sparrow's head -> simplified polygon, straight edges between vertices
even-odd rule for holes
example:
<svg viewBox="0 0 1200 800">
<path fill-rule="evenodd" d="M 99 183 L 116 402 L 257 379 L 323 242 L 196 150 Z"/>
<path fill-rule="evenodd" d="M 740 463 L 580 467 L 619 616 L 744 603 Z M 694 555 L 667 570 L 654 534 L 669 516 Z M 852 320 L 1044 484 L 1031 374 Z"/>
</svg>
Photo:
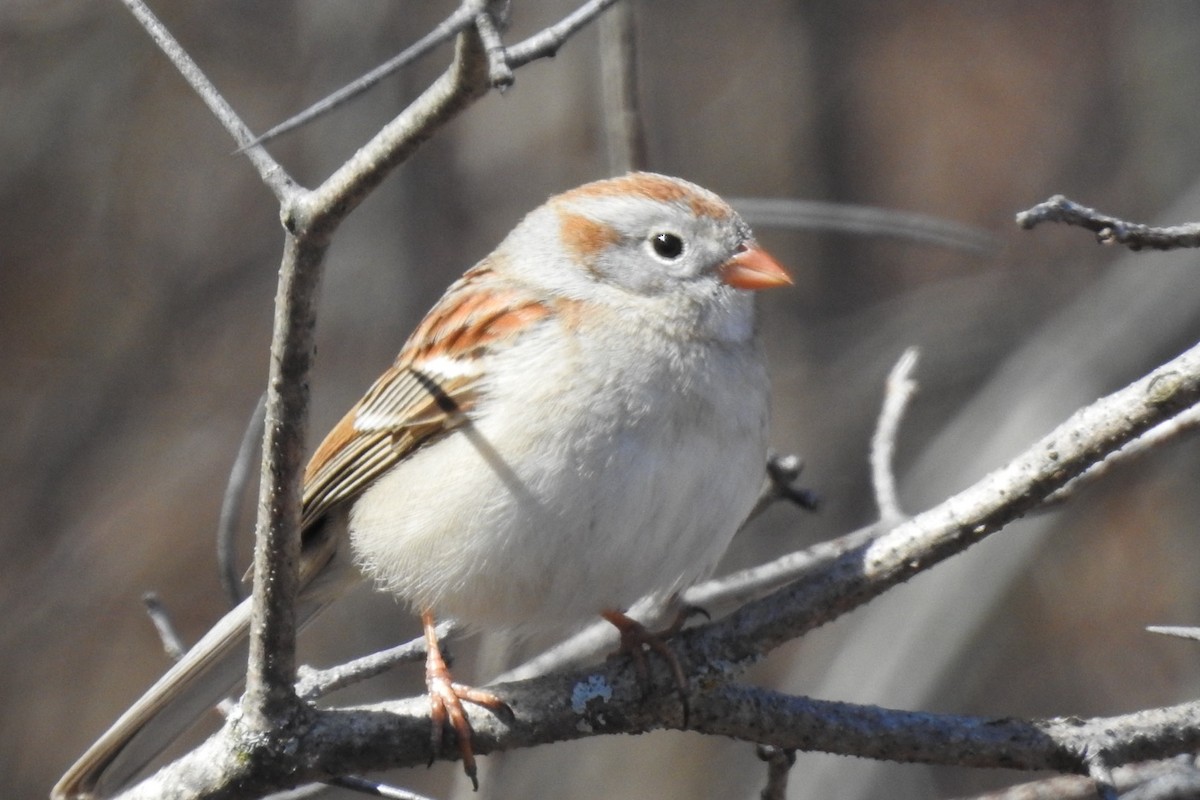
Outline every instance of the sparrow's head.
<svg viewBox="0 0 1200 800">
<path fill-rule="evenodd" d="M 508 252 L 537 253 L 533 263 L 522 265 L 523 277 L 557 294 L 595 299 L 598 289 L 617 303 L 621 295 L 651 296 L 681 293 L 699 298 L 721 293 L 758 290 L 792 283 L 784 269 L 757 245 L 748 226 L 726 202 L 711 192 L 684 180 L 651 173 L 638 172 L 590 183 L 556 196 L 528 216 L 511 235 Z"/>
</svg>

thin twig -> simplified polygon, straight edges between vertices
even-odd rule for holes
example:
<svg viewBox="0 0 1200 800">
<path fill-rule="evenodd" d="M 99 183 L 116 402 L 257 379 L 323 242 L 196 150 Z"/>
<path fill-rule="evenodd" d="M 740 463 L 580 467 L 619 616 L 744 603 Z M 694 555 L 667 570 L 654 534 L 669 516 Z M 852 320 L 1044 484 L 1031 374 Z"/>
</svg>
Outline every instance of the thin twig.
<svg viewBox="0 0 1200 800">
<path fill-rule="evenodd" d="M 875 524 L 837 538 L 786 555 L 767 563 L 716 578 L 685 590 L 679 598 L 683 605 L 703 608 L 715 616 L 719 616 L 740 605 L 763 596 L 786 584 L 804 577 L 817 575 L 848 553 L 857 551 L 879 534 L 882 528 Z M 612 626 L 600 620 L 495 679 L 499 683 L 521 680 L 548 673 L 570 665 L 585 663 L 611 648 L 616 639 Z M 643 602 L 638 604 L 630 614 L 651 629 L 662 627 L 669 619 L 669 608 L 657 608 Z"/>
<path fill-rule="evenodd" d="M 1147 626 L 1146 630 L 1153 633 L 1200 641 L 1200 628 L 1194 627 L 1168 626 Z"/>
<path fill-rule="evenodd" d="M 314 701 L 342 688 L 378 675 L 399 664 L 423 659 L 426 654 L 426 638 L 421 636 L 406 643 L 356 659 L 338 666 L 322 670 L 304 669 L 297 685 L 297 694 L 306 701 Z M 454 629 L 453 623 L 443 622 L 436 627 L 437 637 L 442 640 L 450 636 Z"/>
<path fill-rule="evenodd" d="M 610 173 L 619 174 L 629 171 L 645 169 L 647 165 L 645 135 L 640 109 L 637 82 L 638 69 L 634 7 L 630 1 L 616 4 L 600 21 L 600 63 L 603 112 L 601 116 L 605 126 L 605 139 Z"/>
<path fill-rule="evenodd" d="M 509 66 L 515 69 L 537 59 L 555 56 L 565 41 L 610 6 L 617 0 L 589 0 L 553 26 L 547 28 L 515 45 L 508 47 L 506 51 Z"/>
<path fill-rule="evenodd" d="M 820 504 L 820 497 L 815 491 L 796 485 L 804 466 L 803 460 L 797 455 L 769 453 L 766 464 L 766 474 L 760 494 L 742 526 L 744 527 L 777 501 L 784 500 L 792 503 L 808 511 L 816 511 Z"/>
<path fill-rule="evenodd" d="M 889 374 L 885 386 L 885 397 L 872 440 L 869 459 L 879 518 L 884 525 L 896 524 L 906 517 L 898 501 L 894 471 L 894 456 L 900 423 L 917 386 L 910 376 L 916 365 L 919 352 L 916 347 L 906 349 Z"/>
<path fill-rule="evenodd" d="M 327 239 L 350 212 L 400 164 L 441 127 L 489 91 L 487 64 L 477 32 L 469 28 L 459 36 L 452 65 L 427 89 L 319 186 L 284 209 L 282 215 L 285 228 L 291 232 L 321 239 Z"/>
<path fill-rule="evenodd" d="M 431 800 L 427 796 L 390 786 L 368 778 L 356 776 L 344 776 L 329 780 L 325 785 L 339 787 L 370 796 L 384 797 L 388 800 Z"/>
<path fill-rule="evenodd" d="M 483 4 L 483 0 L 468 0 L 428 33 L 397 55 L 358 78 L 245 144 L 242 149 L 267 142 L 293 130 L 337 108 L 371 88 L 384 79 L 417 60 L 456 35 L 473 23 Z"/>
<path fill-rule="evenodd" d="M 298 188 L 297 184 L 263 148 L 255 146 L 253 134 L 195 62 L 145 4 L 142 0 L 122 0 L 154 41 L 188 82 L 241 149 L 245 150 L 248 157 L 263 181 L 272 191 L 280 202 L 286 202 Z"/>
<path fill-rule="evenodd" d="M 990 256 L 999 250 L 999 243 L 996 237 L 981 229 L 925 215 L 872 207 L 785 198 L 736 198 L 729 201 L 752 226 L 840 232 L 863 236 L 886 236 Z"/>
<path fill-rule="evenodd" d="M 785 800 L 787 791 L 788 778 L 796 759 L 796 750 L 783 749 L 769 745 L 760 745 L 757 749 L 756 753 L 761 760 L 767 763 L 768 769 L 768 779 L 760 795 L 761 800 Z"/>
<path fill-rule="evenodd" d="M 1119 218 L 1107 215 L 1077 203 L 1061 195 L 1055 195 L 1047 200 L 1017 214 L 1015 223 L 1023 229 L 1030 229 L 1044 222 L 1056 222 L 1079 227 L 1094 232 L 1100 244 L 1121 244 L 1135 251 L 1145 248 L 1164 250 L 1200 247 L 1200 223 L 1190 223 L 1182 225 L 1158 227 L 1128 222 Z"/>
<path fill-rule="evenodd" d="M 142 597 L 143 604 L 159 636 L 165 652 L 172 662 L 178 662 L 185 654 L 187 649 L 183 644 L 182 640 L 174 626 L 169 614 L 155 592 L 145 592 Z"/>
<path fill-rule="evenodd" d="M 217 532 L 217 556 L 219 576 L 227 597 L 234 607 L 245 598 L 241 572 L 236 562 L 236 542 L 243 498 L 253 472 L 254 457 L 263 437 L 266 399 L 266 394 L 260 396 L 245 429 L 234 463 L 231 469 L 223 497 Z"/>
</svg>

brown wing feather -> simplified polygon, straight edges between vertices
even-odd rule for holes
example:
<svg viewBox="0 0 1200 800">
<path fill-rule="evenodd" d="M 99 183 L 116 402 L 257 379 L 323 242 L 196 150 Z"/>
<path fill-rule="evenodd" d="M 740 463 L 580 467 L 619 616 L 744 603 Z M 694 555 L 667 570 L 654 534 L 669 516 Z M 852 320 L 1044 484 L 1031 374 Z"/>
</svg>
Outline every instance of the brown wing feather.
<svg viewBox="0 0 1200 800">
<path fill-rule="evenodd" d="M 481 372 L 471 368 L 488 348 L 516 337 L 552 314 L 551 308 L 524 289 L 497 275 L 486 260 L 455 282 L 412 334 L 393 366 L 388 369 L 325 438 L 312 457 L 305 474 L 303 501 L 303 526 L 307 532 L 328 510 L 356 496 L 387 470 L 428 441 L 456 427 L 478 400 Z"/>
</svg>

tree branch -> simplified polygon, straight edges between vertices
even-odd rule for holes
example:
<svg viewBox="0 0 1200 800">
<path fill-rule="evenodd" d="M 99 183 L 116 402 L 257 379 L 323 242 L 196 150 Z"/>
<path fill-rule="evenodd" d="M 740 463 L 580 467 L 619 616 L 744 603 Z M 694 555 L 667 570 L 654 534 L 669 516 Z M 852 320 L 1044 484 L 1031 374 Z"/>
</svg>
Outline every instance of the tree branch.
<svg viewBox="0 0 1200 800">
<path fill-rule="evenodd" d="M 462 4 L 446 19 L 424 36 L 397 55 L 299 113 L 273 127 L 244 145 L 242 149 L 264 143 L 300 127 L 316 118 L 337 108 L 369 89 L 384 79 L 417 60 L 441 44 L 449 40 L 473 23 L 481 5 L 481 0 L 473 0 Z"/>
<path fill-rule="evenodd" d="M 263 181 L 281 203 L 286 203 L 299 186 L 270 155 L 265 149 L 254 144 L 253 134 L 195 62 L 145 4 L 142 0 L 122 0 L 152 39 L 169 59 L 235 141 L 240 149 L 244 150 Z"/>
<path fill-rule="evenodd" d="M 1159 250 L 1169 250 L 1181 248 L 1194 248 L 1200 246 L 1200 222 L 1176 226 L 1156 227 L 1127 221 L 1104 214 L 1075 202 L 1062 195 L 1056 195 L 1016 215 L 1016 222 L 1021 228 L 1030 229 L 1044 222 L 1056 222 L 1084 228 L 1097 234 L 1097 241 L 1103 244 L 1122 244 L 1135 251 L 1148 247 Z"/>
<path fill-rule="evenodd" d="M 918 357 L 917 347 L 907 348 L 889 374 L 885 388 L 885 397 L 871 445 L 870 460 L 872 479 L 880 521 L 885 525 L 897 524 L 905 517 L 898 500 L 893 464 L 896 440 L 898 436 L 900 423 L 917 386 L 910 376 L 916 365 Z"/>
</svg>

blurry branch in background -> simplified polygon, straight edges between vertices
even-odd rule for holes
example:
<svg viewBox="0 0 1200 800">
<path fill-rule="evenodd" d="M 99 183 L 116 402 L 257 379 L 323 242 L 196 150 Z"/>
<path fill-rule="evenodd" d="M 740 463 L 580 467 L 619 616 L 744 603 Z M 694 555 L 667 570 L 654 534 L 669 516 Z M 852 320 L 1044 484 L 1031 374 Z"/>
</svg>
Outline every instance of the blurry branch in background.
<svg viewBox="0 0 1200 800">
<path fill-rule="evenodd" d="M 242 502 L 253 474 L 252 468 L 258 445 L 262 440 L 265 415 L 266 394 L 259 398 L 248 422 L 230 473 L 222 500 L 217 532 L 217 559 L 219 576 L 224 590 L 233 607 L 245 598 L 241 571 L 237 565 L 236 544 Z"/>
<path fill-rule="evenodd" d="M 994 253 L 1000 248 L 997 238 L 978 228 L 926 215 L 865 206 L 785 198 L 736 198 L 729 201 L 753 227 L 774 227 L 786 229 L 831 231 L 863 236 L 887 236 L 985 255 Z"/>
<path fill-rule="evenodd" d="M 1157 227 L 1128 222 L 1081 205 L 1061 195 L 1055 195 L 1047 200 L 1015 215 L 1017 224 L 1024 229 L 1030 229 L 1044 222 L 1056 222 L 1084 228 L 1096 233 L 1098 242 L 1105 244 L 1121 244 L 1134 251 L 1146 248 L 1165 250 L 1200 247 L 1200 223 L 1189 223 L 1177 226 Z"/>
<path fill-rule="evenodd" d="M 637 84 L 638 64 L 637 58 L 635 9 L 632 3 L 620 3 L 600 20 L 600 60 L 602 99 L 602 121 L 604 125 L 609 169 L 612 174 L 647 168 L 646 143 L 643 121 L 640 112 Z"/>
</svg>

